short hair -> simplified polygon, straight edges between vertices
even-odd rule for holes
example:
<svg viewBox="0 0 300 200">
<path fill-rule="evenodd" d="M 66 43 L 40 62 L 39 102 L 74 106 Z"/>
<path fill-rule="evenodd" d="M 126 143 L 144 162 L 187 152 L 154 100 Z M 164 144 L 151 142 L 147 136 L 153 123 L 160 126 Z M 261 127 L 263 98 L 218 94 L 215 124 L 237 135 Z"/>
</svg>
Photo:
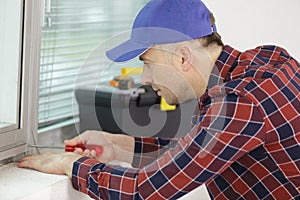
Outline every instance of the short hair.
<svg viewBox="0 0 300 200">
<path fill-rule="evenodd" d="M 213 32 L 213 33 L 207 36 L 202 37 L 195 40 L 199 40 L 203 47 L 207 47 L 213 44 L 217 44 L 216 45 L 224 47 L 224 45 L 222 41 L 221 37 L 217 32 Z M 210 15 L 211 22 L 211 26 L 214 26 L 215 24 L 215 19 L 212 13 Z"/>
</svg>

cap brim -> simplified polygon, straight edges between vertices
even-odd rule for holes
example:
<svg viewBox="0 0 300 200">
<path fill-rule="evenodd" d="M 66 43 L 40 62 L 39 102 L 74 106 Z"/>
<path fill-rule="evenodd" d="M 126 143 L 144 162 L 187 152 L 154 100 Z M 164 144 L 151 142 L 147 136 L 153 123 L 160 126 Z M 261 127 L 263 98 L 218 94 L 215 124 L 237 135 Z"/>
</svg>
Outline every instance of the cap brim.
<svg viewBox="0 0 300 200">
<path fill-rule="evenodd" d="M 127 41 L 121 44 L 106 52 L 106 56 L 111 60 L 115 62 L 123 62 L 128 61 L 138 56 L 139 56 L 149 49 L 152 46 L 148 44 L 146 44 L 138 43 L 134 41 L 130 40 Z"/>
</svg>

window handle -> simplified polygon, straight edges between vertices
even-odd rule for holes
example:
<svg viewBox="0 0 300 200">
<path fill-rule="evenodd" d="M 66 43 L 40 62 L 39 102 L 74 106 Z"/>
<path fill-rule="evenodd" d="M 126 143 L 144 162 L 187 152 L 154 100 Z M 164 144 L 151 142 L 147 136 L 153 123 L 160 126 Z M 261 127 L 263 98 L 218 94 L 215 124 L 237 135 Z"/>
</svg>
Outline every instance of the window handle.
<svg viewBox="0 0 300 200">
<path fill-rule="evenodd" d="M 51 0 L 42 0 L 42 5 L 43 3 L 42 10 L 43 8 L 42 12 L 42 16 L 43 15 L 41 19 L 42 19 L 42 27 L 45 27 L 47 24 L 47 27 L 51 27 L 52 26 L 51 11 Z"/>
<path fill-rule="evenodd" d="M 46 4 L 47 2 L 46 7 L 46 13 L 49 14 L 51 13 L 51 0 L 46 0 Z"/>
<path fill-rule="evenodd" d="M 41 26 L 44 27 L 45 25 L 45 0 L 41 0 L 41 4 L 42 2 L 41 6 L 42 4 L 41 9 L 42 9 L 41 14 L 42 15 L 41 18 Z"/>
</svg>

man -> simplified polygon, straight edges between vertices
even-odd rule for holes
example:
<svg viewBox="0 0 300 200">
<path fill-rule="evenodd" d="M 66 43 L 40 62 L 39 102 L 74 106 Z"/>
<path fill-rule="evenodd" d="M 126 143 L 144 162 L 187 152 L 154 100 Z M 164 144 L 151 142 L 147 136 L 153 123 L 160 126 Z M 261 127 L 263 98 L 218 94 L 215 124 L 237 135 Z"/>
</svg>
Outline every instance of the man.
<svg viewBox="0 0 300 200">
<path fill-rule="evenodd" d="M 170 139 L 133 137 L 125 135 L 113 135 L 105 132 L 89 131 L 71 140 L 65 141 L 67 145 L 86 144 L 95 144 L 103 146 L 103 155 L 96 155 L 95 150 L 85 150 L 77 149 L 77 154 L 72 153 L 35 155 L 28 156 L 20 160 L 19 166 L 31 168 L 48 173 L 65 174 L 71 177 L 74 188 L 88 194 L 93 198 L 112 199 L 176 199 L 205 183 L 211 199 L 300 199 L 300 79 L 300 64 L 283 49 L 275 46 L 262 46 L 241 53 L 229 46 L 224 46 L 216 30 L 213 16 L 204 4 L 198 0 L 153 0 L 142 9 L 136 18 L 130 39 L 106 53 L 109 58 L 118 62 L 126 61 L 138 56 L 144 62 L 143 81 L 150 85 L 170 104 L 177 104 L 196 97 L 199 102 L 199 110 L 193 121 L 196 125 L 185 137 L 178 139 Z M 133 168 L 104 164 L 112 160 L 119 160 L 132 163 Z"/>
</svg>

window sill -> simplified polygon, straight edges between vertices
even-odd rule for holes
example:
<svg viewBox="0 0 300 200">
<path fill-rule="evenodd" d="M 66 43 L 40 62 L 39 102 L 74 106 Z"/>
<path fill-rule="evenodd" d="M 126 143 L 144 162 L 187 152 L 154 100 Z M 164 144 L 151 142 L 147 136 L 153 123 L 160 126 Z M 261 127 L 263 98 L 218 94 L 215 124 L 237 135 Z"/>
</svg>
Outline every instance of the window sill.
<svg viewBox="0 0 300 200">
<path fill-rule="evenodd" d="M 52 200 L 56 199 L 63 200 L 92 200 L 89 196 L 77 191 L 73 189 L 70 179 L 66 176 L 60 175 L 55 175 L 47 174 L 27 169 L 22 169 L 17 167 L 16 163 L 11 163 L 0 167 L 0 191 L 1 199 L 10 200 Z M 203 185 L 181 198 L 179 199 L 181 200 L 198 199 L 200 196 L 202 200 L 210 199 L 205 186 Z"/>
<path fill-rule="evenodd" d="M 58 175 L 54 175 L 42 173 L 33 170 L 25 169 L 21 169 L 17 167 L 16 163 L 11 163 L 0 167 L 0 191 L 1 199 L 10 200 L 41 200 L 39 199 L 50 200 L 56 199 L 63 200 L 92 200 L 88 196 L 84 194 L 73 189 L 70 179 L 66 176 Z"/>
</svg>

